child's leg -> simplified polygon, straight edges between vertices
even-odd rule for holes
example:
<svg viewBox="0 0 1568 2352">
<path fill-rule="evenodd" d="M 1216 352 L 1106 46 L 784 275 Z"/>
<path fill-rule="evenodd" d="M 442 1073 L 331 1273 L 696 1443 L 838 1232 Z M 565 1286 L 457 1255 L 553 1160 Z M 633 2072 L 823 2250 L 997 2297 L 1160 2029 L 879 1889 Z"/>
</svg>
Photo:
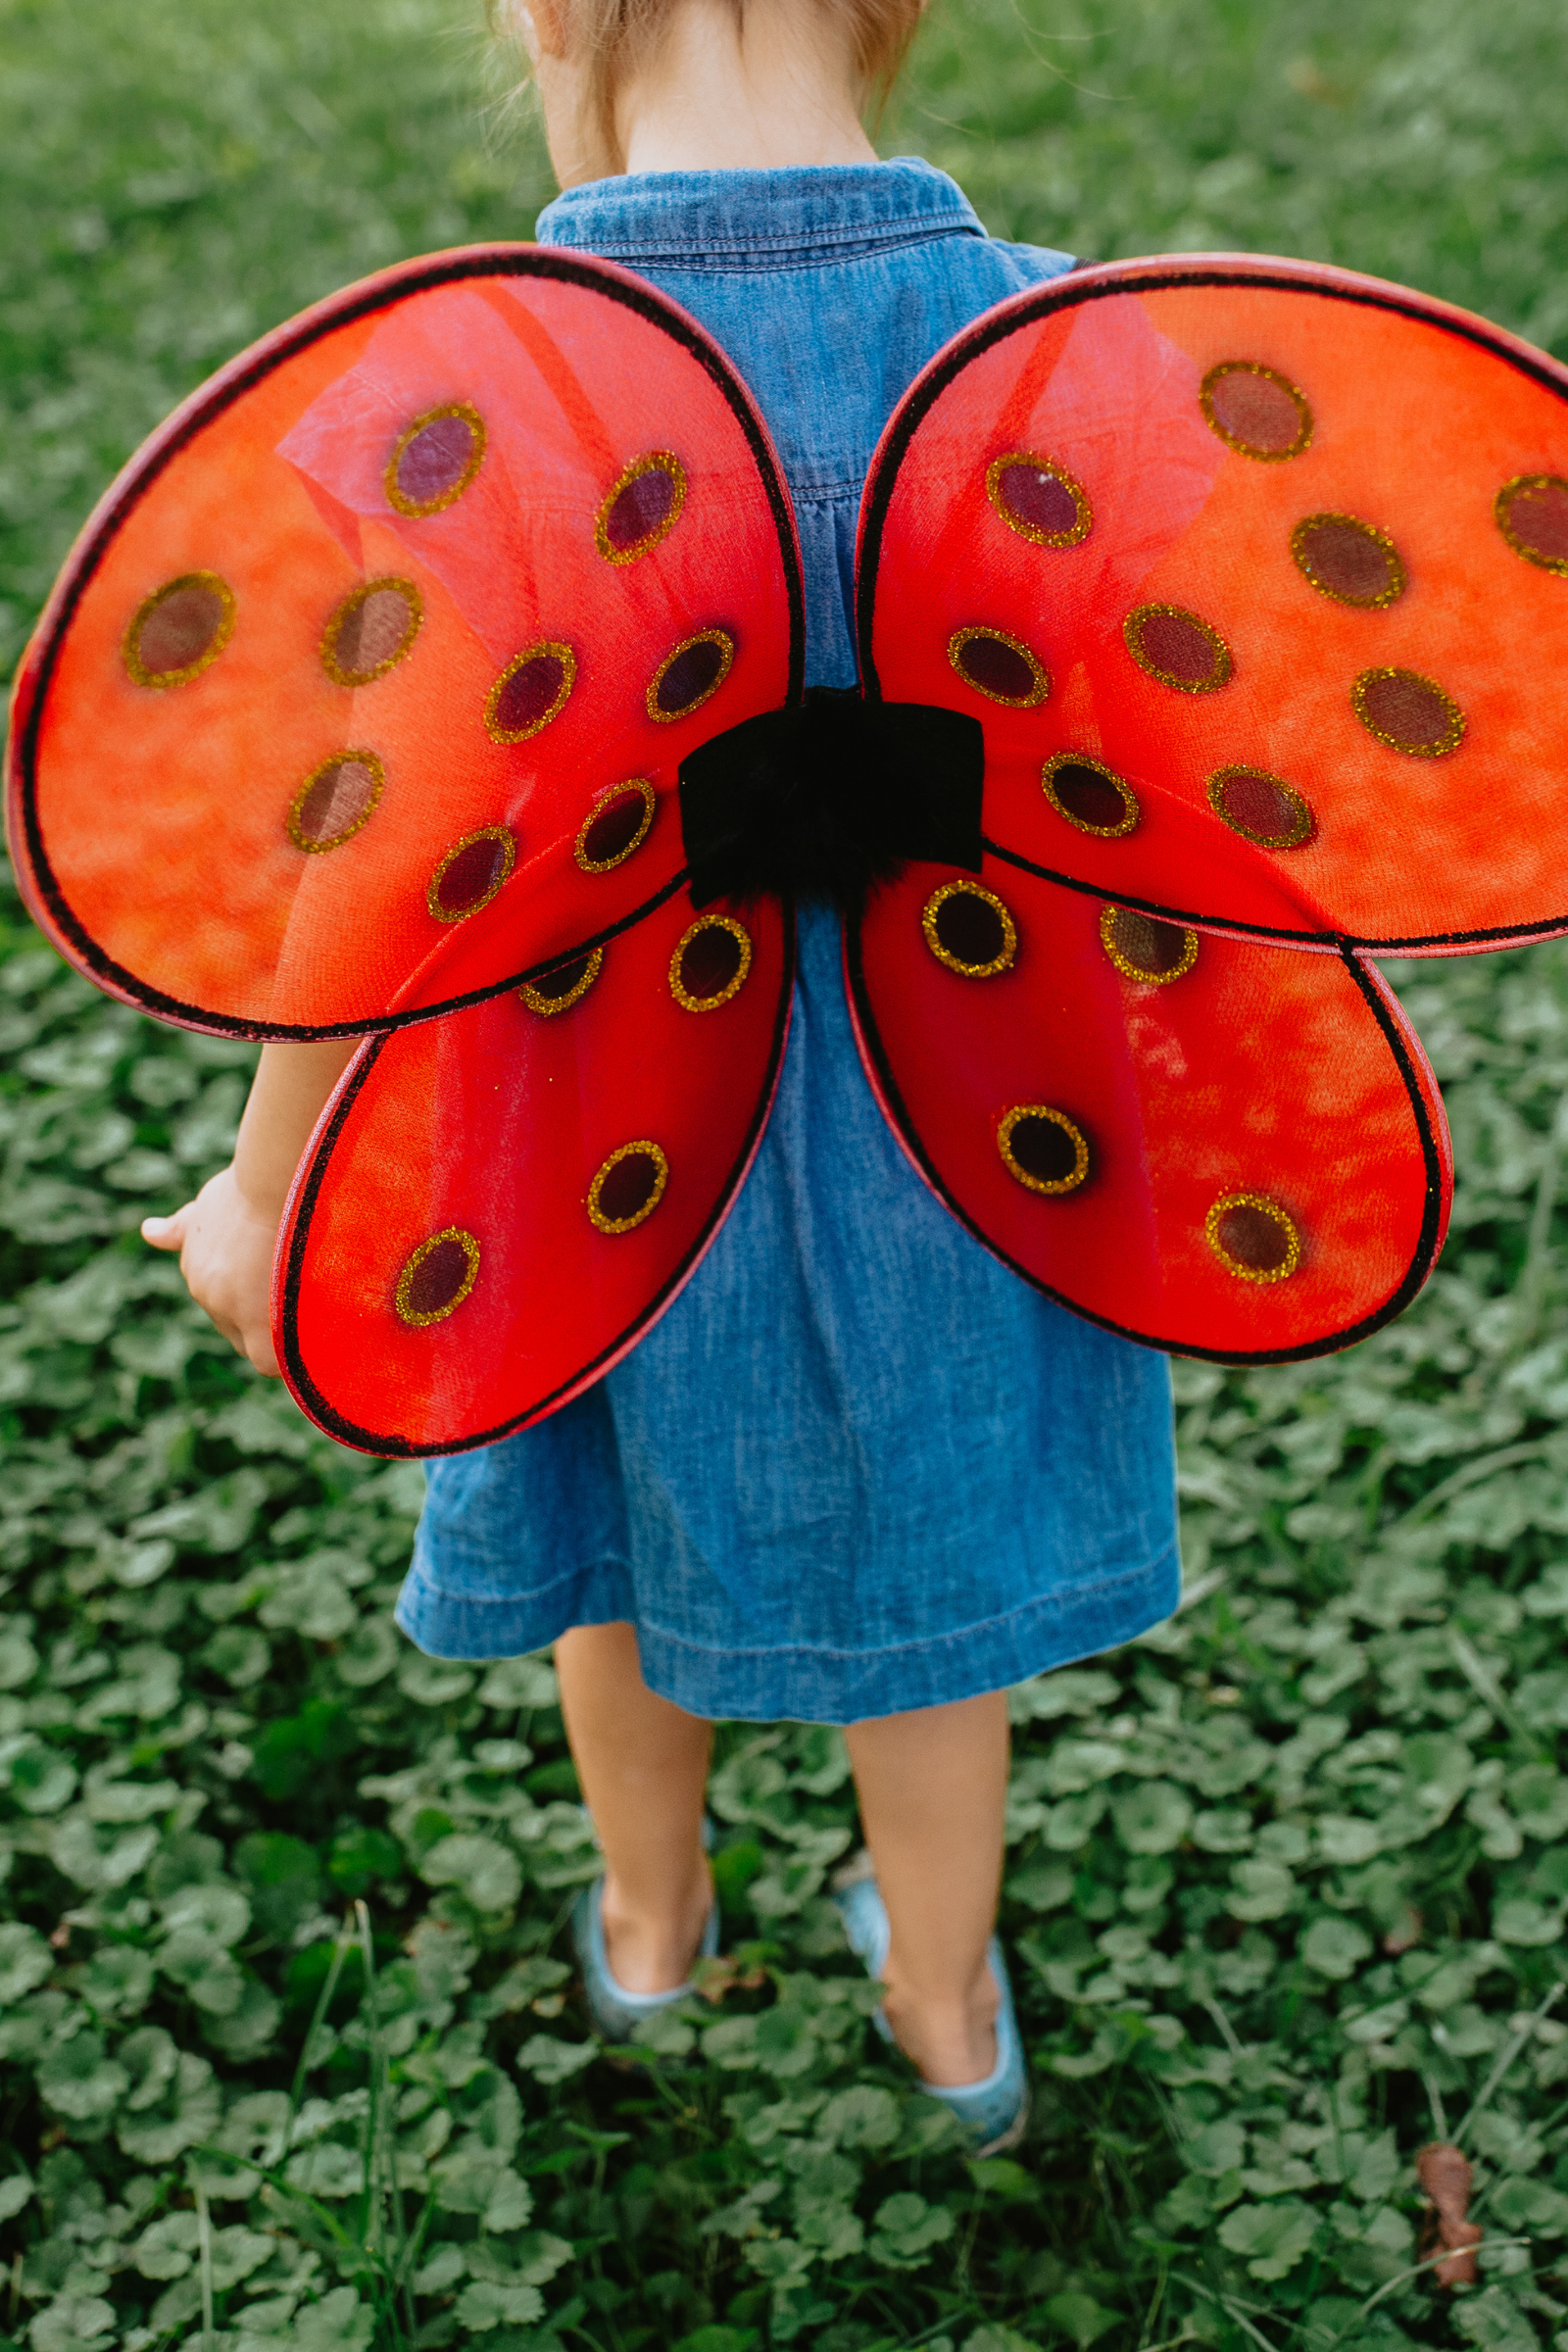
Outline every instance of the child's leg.
<svg viewBox="0 0 1568 2352">
<path fill-rule="evenodd" d="M 864 1829 L 890 1923 L 886 2013 L 898 2041 L 929 2082 L 951 2086 L 983 2080 L 995 2067 L 998 1989 L 986 1960 L 1000 1887 L 1009 1746 L 1005 1694 L 997 1692 L 955 1703 L 865 1721 L 846 1730 Z"/>
<path fill-rule="evenodd" d="M 701 1842 L 711 1726 L 651 1692 L 643 1681 L 634 1628 L 626 1623 L 574 1628 L 556 1642 L 555 1656 L 567 1734 L 585 1798 L 605 1852 L 607 1867 L 602 1908 L 607 1956 L 612 1977 L 628 1991 L 649 1992 L 672 1988 L 688 1977 L 712 1899 L 710 1876 Z"/>
</svg>

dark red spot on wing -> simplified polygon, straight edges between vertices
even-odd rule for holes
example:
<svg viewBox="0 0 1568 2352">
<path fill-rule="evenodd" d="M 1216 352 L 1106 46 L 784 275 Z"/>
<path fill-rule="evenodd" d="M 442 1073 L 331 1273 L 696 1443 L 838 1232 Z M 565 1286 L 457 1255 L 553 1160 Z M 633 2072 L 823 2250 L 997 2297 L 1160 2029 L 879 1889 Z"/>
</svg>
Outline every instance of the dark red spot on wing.
<svg viewBox="0 0 1568 2352">
<path fill-rule="evenodd" d="M 1436 682 L 1413 671 L 1392 668 L 1364 672 L 1355 682 L 1351 696 L 1358 714 L 1371 731 L 1391 747 L 1416 756 L 1437 757 L 1454 749 L 1462 737 L 1465 722 L 1457 707 Z"/>
<path fill-rule="evenodd" d="M 578 987 L 588 972 L 594 956 L 591 951 L 529 984 L 533 995 L 552 1002 L 570 996 Z"/>
<path fill-rule="evenodd" d="M 751 969 L 754 937 L 744 924 L 730 914 L 704 914 L 681 935 L 668 965 L 668 986 L 677 1004 L 686 1011 L 696 1013 L 717 1008 L 737 996 Z"/>
<path fill-rule="evenodd" d="M 676 483 L 669 472 L 661 466 L 653 466 L 627 483 L 612 500 L 604 518 L 605 536 L 615 552 L 630 550 L 662 529 L 668 519 L 677 499 Z"/>
<path fill-rule="evenodd" d="M 1568 573 L 1568 479 L 1544 475 L 1524 478 L 1506 486 L 1497 496 L 1496 512 L 1499 524 L 1516 551 L 1545 568 Z"/>
<path fill-rule="evenodd" d="M 1185 691 L 1207 691 L 1224 684 L 1231 674 L 1231 656 L 1217 632 L 1196 614 L 1175 608 L 1147 606 L 1130 614 L 1125 624 L 1126 640 L 1140 665 L 1161 682 Z"/>
<path fill-rule="evenodd" d="M 350 603 L 332 634 L 331 653 L 334 669 L 353 680 L 370 678 L 395 662 L 412 643 L 420 616 L 411 591 L 400 585 L 388 585 L 377 588 Z"/>
<path fill-rule="evenodd" d="M 1404 566 L 1387 535 L 1351 516 L 1326 514 L 1306 517 L 1292 533 L 1292 550 L 1299 569 L 1312 585 L 1338 601 L 1370 609 L 1395 602 L 1405 586 Z"/>
<path fill-rule="evenodd" d="M 1130 812 L 1123 792 L 1107 773 L 1086 763 L 1069 760 L 1056 761 L 1050 770 L 1050 784 L 1054 798 L 1065 811 L 1079 823 L 1095 831 L 1113 832 L 1124 829 Z"/>
<path fill-rule="evenodd" d="M 977 882 L 959 879 L 939 888 L 927 901 L 920 914 L 921 927 L 932 954 L 950 968 L 969 977 L 991 978 L 1012 967 L 1017 953 L 1019 936 L 1010 911 L 1004 902 Z"/>
<path fill-rule="evenodd" d="M 405 1293 L 408 1311 L 420 1318 L 438 1315 L 453 1304 L 469 1278 L 470 1254 L 456 1238 L 442 1238 L 410 1270 Z"/>
<path fill-rule="evenodd" d="M 999 638 L 977 634 L 966 640 L 959 652 L 958 662 L 965 675 L 984 691 L 1022 701 L 1031 691 L 1034 684 L 1033 674 L 1027 662 L 1013 649 Z"/>
<path fill-rule="evenodd" d="M 209 652 L 224 625 L 226 608 L 219 590 L 202 585 L 176 589 L 158 603 L 143 620 L 136 634 L 136 651 L 142 667 L 154 680 L 192 667 Z"/>
<path fill-rule="evenodd" d="M 602 505 L 594 527 L 599 555 L 613 564 L 625 564 L 651 552 L 673 527 L 681 514 L 687 491 L 687 474 L 679 459 L 669 450 L 647 453 L 627 467 Z"/>
<path fill-rule="evenodd" d="M 480 833 L 455 847 L 438 868 L 429 890 L 432 913 L 451 921 L 475 910 L 491 898 L 510 874 L 514 854 L 510 836 L 498 829 Z"/>
<path fill-rule="evenodd" d="M 1260 770 L 1240 766 L 1217 771 L 1208 784 L 1210 804 L 1228 825 L 1257 845 L 1275 849 L 1296 847 L 1309 838 L 1314 828 L 1313 812 L 1305 799 L 1285 781 Z"/>
<path fill-rule="evenodd" d="M 1092 1158 L 1088 1141 L 1071 1117 L 1054 1105 L 1039 1103 L 1015 1104 L 1003 1115 L 995 1140 L 1004 1162 L 1015 1181 L 1034 1193 L 1058 1196 L 1077 1190 L 1088 1178 Z"/>
<path fill-rule="evenodd" d="M 590 821 L 582 836 L 582 856 L 591 866 L 608 865 L 617 861 L 635 845 L 648 820 L 648 808 L 642 795 L 632 792 L 615 797 Z"/>
<path fill-rule="evenodd" d="M 1007 944 L 1002 917 L 988 900 L 973 892 L 959 891 L 944 899 L 933 917 L 939 941 L 956 962 L 971 966 L 984 966 L 996 961 Z"/>
<path fill-rule="evenodd" d="M 680 951 L 679 982 L 686 995 L 701 1002 L 720 997 L 734 983 L 743 963 L 743 943 L 725 923 L 714 923 L 699 928 Z"/>
<path fill-rule="evenodd" d="M 1007 1139 L 1011 1155 L 1025 1174 L 1042 1184 L 1064 1184 L 1074 1173 L 1079 1157 L 1074 1136 L 1062 1123 L 1042 1114 L 1026 1114 L 1014 1120 Z"/>
<path fill-rule="evenodd" d="M 1263 1209 L 1249 1202 L 1240 1202 L 1223 1209 L 1215 1219 L 1215 1235 L 1224 1253 L 1249 1271 L 1266 1274 L 1282 1270 L 1291 1254 L 1291 1233 L 1286 1225 Z"/>
<path fill-rule="evenodd" d="M 661 1178 L 659 1163 L 650 1152 L 633 1151 L 616 1160 L 605 1176 L 599 1190 L 598 1204 L 601 1213 L 609 1222 L 619 1223 L 637 1216 L 646 1208 L 659 1187 Z"/>
<path fill-rule="evenodd" d="M 977 631 L 964 636 L 953 658 L 963 676 L 984 694 L 1009 702 L 1026 703 L 1039 697 L 1039 674 L 1024 654 L 999 634 Z"/>
<path fill-rule="evenodd" d="M 460 414 L 436 417 L 417 431 L 403 450 L 396 465 L 396 487 L 409 506 L 426 507 L 451 499 L 474 465 L 478 440 L 470 419 Z"/>
<path fill-rule="evenodd" d="M 371 810 L 382 787 L 382 775 L 368 760 L 351 755 L 325 764 L 310 780 L 295 809 L 292 829 L 300 846 L 320 849 L 328 848 L 360 827 Z"/>
<path fill-rule="evenodd" d="M 613 1235 L 630 1230 L 654 1213 L 663 1196 L 670 1167 L 664 1153 L 657 1144 L 642 1140 L 621 1147 L 603 1163 L 590 1184 L 586 1204 L 590 1221 L 601 1232 Z"/>
<path fill-rule="evenodd" d="M 540 653 L 508 675 L 495 694 L 492 712 L 495 729 L 503 734 L 523 734 L 539 726 L 559 700 L 565 677 L 565 664 L 560 654 Z"/>
<path fill-rule="evenodd" d="M 521 1001 L 536 1014 L 554 1016 L 565 1011 L 582 1000 L 596 983 L 604 966 L 605 949 L 596 948 L 579 956 L 533 982 L 522 984 L 519 990 Z"/>
<path fill-rule="evenodd" d="M 674 719 L 698 706 L 713 690 L 725 672 L 730 656 L 729 642 L 716 633 L 699 638 L 680 649 L 666 664 L 656 682 L 653 698 L 659 716 Z"/>
<path fill-rule="evenodd" d="M 1191 961 L 1190 935 L 1185 929 L 1131 908 L 1115 908 L 1106 926 L 1107 944 L 1112 945 L 1124 965 L 1152 978 L 1165 979 Z"/>
<path fill-rule="evenodd" d="M 1274 371 L 1247 363 L 1223 363 L 1205 377 L 1201 397 L 1204 414 L 1213 428 L 1240 454 L 1276 461 L 1298 454 L 1310 440 L 1312 418 L 1303 396 Z"/>
<path fill-rule="evenodd" d="M 1068 486 L 1054 474 L 1022 461 L 1003 466 L 998 476 L 997 495 L 1009 515 L 1027 530 L 1049 538 L 1065 538 L 1077 532 L 1081 521 L 1079 505 Z"/>
</svg>

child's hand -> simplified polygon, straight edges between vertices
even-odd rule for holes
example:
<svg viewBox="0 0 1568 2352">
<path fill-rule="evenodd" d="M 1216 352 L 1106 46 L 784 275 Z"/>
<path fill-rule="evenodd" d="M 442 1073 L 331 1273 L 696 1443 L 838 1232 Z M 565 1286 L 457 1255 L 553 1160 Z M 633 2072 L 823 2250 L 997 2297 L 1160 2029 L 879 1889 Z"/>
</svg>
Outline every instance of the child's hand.
<svg viewBox="0 0 1568 2352">
<path fill-rule="evenodd" d="M 141 1225 L 142 1237 L 155 1249 L 180 1252 L 180 1269 L 193 1298 L 232 1346 L 266 1376 L 281 1376 L 270 1336 L 270 1294 L 276 1236 L 296 1167 L 320 1113 L 358 1043 L 351 1039 L 264 1046 L 238 1136 L 234 1161 L 171 1217 L 148 1217 Z"/>
<path fill-rule="evenodd" d="M 270 1297 L 277 1219 L 268 1217 L 246 1199 L 230 1166 L 210 1180 L 195 1199 L 168 1217 L 147 1217 L 140 1226 L 143 1238 L 157 1250 L 180 1252 L 180 1270 L 194 1299 L 228 1342 L 264 1375 L 280 1376 L 270 1333 Z"/>
</svg>

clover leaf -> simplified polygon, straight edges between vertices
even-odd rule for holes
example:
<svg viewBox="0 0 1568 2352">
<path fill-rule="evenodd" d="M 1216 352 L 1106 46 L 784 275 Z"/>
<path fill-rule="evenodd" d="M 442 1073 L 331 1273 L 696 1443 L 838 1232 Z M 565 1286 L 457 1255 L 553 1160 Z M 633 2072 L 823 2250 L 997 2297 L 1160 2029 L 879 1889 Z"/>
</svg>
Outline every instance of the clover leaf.
<svg viewBox="0 0 1568 2352">
<path fill-rule="evenodd" d="M 1351 1975 L 1372 1950 L 1372 1938 L 1355 1922 L 1332 1915 L 1315 1920 L 1301 1942 L 1301 1956 L 1308 1966 L 1333 1981 L 1342 1981 Z"/>
<path fill-rule="evenodd" d="M 1316 2234 L 1316 2219 L 1311 2209 L 1295 2198 L 1283 2198 L 1265 2204 L 1240 2205 L 1225 2215 L 1219 2226 L 1219 2238 L 1226 2247 L 1245 2258 L 1249 2275 L 1263 2281 L 1284 2278 L 1310 2248 Z"/>
<path fill-rule="evenodd" d="M 945 2242 L 953 2233 L 956 2224 L 952 2209 L 947 2204 L 930 2204 L 914 2191 L 902 2191 L 885 2200 L 877 2210 L 870 2251 L 874 2259 L 896 2269 L 920 2268 L 936 2246 Z"/>
<path fill-rule="evenodd" d="M 1142 1855 L 1165 1854 L 1178 1845 L 1192 1825 L 1193 1807 L 1182 1791 L 1170 1783 L 1151 1782 L 1112 1803 L 1112 1817 L 1118 1838 L 1131 1853 Z"/>
<path fill-rule="evenodd" d="M 45 1938 L 29 1926 L 20 1922 L 0 1923 L 0 2010 L 13 2006 L 34 1987 L 47 1980 L 55 1966 L 55 1956 Z"/>
<path fill-rule="evenodd" d="M 518 1900 L 522 1883 L 521 1868 L 514 1853 L 495 1839 L 482 1835 L 457 1834 L 440 1838 L 418 1861 L 419 1875 L 430 1885 L 456 1886 L 480 1913 L 499 1914 L 512 1910 Z"/>
</svg>

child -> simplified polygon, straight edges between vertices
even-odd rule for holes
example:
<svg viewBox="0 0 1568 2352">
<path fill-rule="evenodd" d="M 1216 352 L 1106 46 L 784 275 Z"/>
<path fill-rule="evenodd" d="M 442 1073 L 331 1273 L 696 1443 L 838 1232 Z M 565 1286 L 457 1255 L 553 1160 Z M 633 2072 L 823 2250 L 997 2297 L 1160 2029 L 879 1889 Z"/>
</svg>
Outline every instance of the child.
<svg viewBox="0 0 1568 2352">
<path fill-rule="evenodd" d="M 886 1985 L 885 2027 L 981 2149 L 1011 2143 L 1025 2123 L 1026 2080 L 994 1925 L 1007 1771 L 1006 1684 L 1133 1637 L 1171 1610 L 1177 1590 L 1169 1396 L 1164 1361 L 1055 1307 L 990 1257 L 921 1185 L 872 1100 L 850 1031 L 834 912 L 802 907 L 798 992 L 781 1088 L 756 1165 L 714 1247 L 671 1309 L 626 1360 L 557 1415 L 494 1446 L 435 1464 L 400 1622 L 432 1653 L 476 1658 L 555 1645 L 567 1730 L 607 1863 L 576 1923 L 588 1993 L 604 2032 L 625 2036 L 646 2010 L 675 1999 L 717 1930 L 702 1832 L 712 1718 L 844 1723 L 875 1875 L 841 1897 L 850 1941 Z M 540 218 L 540 240 L 607 257 L 645 275 L 692 312 L 739 366 L 778 444 L 803 535 L 810 684 L 854 685 L 850 603 L 859 489 L 880 428 L 919 367 L 965 321 L 1008 294 L 1072 267 L 1069 256 L 989 240 L 955 183 L 917 160 L 879 164 L 860 124 L 869 93 L 892 77 L 915 24 L 916 0 L 538 0 L 521 18 L 563 194 Z M 294 1168 L 349 1046 L 268 1046 L 230 1167 L 146 1239 L 180 1255 L 193 1295 L 258 1369 L 275 1373 L 267 1314 L 273 1238 Z"/>
</svg>

